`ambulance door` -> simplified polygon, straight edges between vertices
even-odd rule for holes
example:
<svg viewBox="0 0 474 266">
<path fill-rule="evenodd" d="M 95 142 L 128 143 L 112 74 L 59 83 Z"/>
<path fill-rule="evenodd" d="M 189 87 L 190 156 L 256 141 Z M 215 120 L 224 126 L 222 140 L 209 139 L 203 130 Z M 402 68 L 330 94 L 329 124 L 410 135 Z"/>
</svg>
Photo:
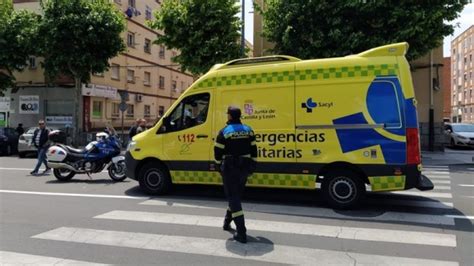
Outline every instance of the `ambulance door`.
<svg viewBox="0 0 474 266">
<path fill-rule="evenodd" d="M 180 103 L 176 105 L 173 111 L 168 116 L 164 118 L 163 141 L 163 160 L 168 162 L 170 170 L 183 171 L 209 171 L 210 151 L 213 146 L 212 135 L 212 116 L 209 111 L 212 107 L 212 90 L 208 91 L 202 91 L 188 96 L 182 99 Z"/>
<path fill-rule="evenodd" d="M 226 125 L 227 117 L 226 113 L 228 106 L 236 106 L 242 110 L 242 122 L 252 127 L 256 135 L 258 150 L 258 161 L 257 174 L 249 180 L 248 185 L 253 186 L 280 187 L 291 187 L 290 181 L 286 180 L 287 174 L 294 171 L 294 164 L 300 152 L 295 149 L 294 83 L 293 74 L 294 64 L 273 64 L 269 66 L 262 66 L 224 70 L 219 71 L 217 79 L 218 88 L 216 89 L 215 122 L 217 131 Z"/>
</svg>

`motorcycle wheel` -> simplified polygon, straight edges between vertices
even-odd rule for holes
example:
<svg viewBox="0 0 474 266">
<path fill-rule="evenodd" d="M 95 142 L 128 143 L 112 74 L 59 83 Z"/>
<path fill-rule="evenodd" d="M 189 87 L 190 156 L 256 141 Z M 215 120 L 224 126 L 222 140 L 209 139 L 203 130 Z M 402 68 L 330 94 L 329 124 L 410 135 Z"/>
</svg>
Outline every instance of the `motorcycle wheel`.
<svg viewBox="0 0 474 266">
<path fill-rule="evenodd" d="M 126 179 L 127 175 L 126 177 L 125 169 L 126 169 L 125 161 L 120 161 L 116 164 L 112 164 L 108 169 L 108 173 L 111 179 L 117 182 L 120 182 Z"/>
<path fill-rule="evenodd" d="M 53 173 L 57 180 L 58 179 L 60 181 L 68 181 L 74 177 L 76 173 L 70 170 L 61 168 L 58 168 L 53 170 Z"/>
</svg>

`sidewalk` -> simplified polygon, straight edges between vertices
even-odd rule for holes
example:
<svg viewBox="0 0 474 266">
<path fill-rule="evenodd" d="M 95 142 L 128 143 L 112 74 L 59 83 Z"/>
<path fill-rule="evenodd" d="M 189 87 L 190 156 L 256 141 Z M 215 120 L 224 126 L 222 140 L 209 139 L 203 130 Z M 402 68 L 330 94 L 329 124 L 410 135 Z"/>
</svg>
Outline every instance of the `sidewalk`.
<svg viewBox="0 0 474 266">
<path fill-rule="evenodd" d="M 445 152 L 434 152 L 422 151 L 422 161 L 423 165 L 442 165 L 463 164 L 470 164 L 474 165 L 474 150 L 455 150 L 446 148 Z"/>
</svg>

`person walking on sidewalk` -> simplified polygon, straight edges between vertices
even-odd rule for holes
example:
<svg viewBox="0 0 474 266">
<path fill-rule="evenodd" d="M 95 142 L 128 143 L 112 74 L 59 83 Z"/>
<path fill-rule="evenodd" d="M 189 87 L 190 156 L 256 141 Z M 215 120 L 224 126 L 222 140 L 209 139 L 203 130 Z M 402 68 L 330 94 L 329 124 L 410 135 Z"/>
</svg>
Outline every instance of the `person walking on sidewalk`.
<svg viewBox="0 0 474 266">
<path fill-rule="evenodd" d="M 44 164 L 46 168 L 43 172 L 43 174 L 49 173 L 50 169 L 47 165 L 46 156 L 46 152 L 48 148 L 48 137 L 49 131 L 46 127 L 45 122 L 44 120 L 39 120 L 38 124 L 39 128 L 35 130 L 33 136 L 32 141 L 33 145 L 37 148 L 38 152 L 38 160 L 36 166 L 32 172 L 29 173 L 32 175 L 38 175 L 39 168 L 40 168 L 42 163 Z"/>
<path fill-rule="evenodd" d="M 232 238 L 242 243 L 246 243 L 247 239 L 244 215 L 242 208 L 241 199 L 248 177 L 255 171 L 256 167 L 257 149 L 255 135 L 251 127 L 243 124 L 240 122 L 241 112 L 239 108 L 230 106 L 227 111 L 228 117 L 227 126 L 222 129 L 217 136 L 214 151 L 215 159 L 223 179 L 225 193 L 228 200 L 228 207 L 224 221 L 223 229 L 227 231 L 231 230 L 230 222 L 234 221 L 237 231 Z"/>
</svg>

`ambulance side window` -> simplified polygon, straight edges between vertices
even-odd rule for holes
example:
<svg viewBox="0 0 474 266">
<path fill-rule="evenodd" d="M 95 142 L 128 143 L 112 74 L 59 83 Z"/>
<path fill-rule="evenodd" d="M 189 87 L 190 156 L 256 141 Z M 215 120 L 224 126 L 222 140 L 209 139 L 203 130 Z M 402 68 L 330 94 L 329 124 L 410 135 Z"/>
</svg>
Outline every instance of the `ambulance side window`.
<svg viewBox="0 0 474 266">
<path fill-rule="evenodd" d="M 169 116 L 170 117 L 165 118 L 164 125 L 166 128 L 164 132 L 173 132 L 182 130 L 194 127 L 205 123 L 207 119 L 210 97 L 209 93 L 198 94 L 189 96 L 185 98 L 180 102 Z"/>
</svg>

